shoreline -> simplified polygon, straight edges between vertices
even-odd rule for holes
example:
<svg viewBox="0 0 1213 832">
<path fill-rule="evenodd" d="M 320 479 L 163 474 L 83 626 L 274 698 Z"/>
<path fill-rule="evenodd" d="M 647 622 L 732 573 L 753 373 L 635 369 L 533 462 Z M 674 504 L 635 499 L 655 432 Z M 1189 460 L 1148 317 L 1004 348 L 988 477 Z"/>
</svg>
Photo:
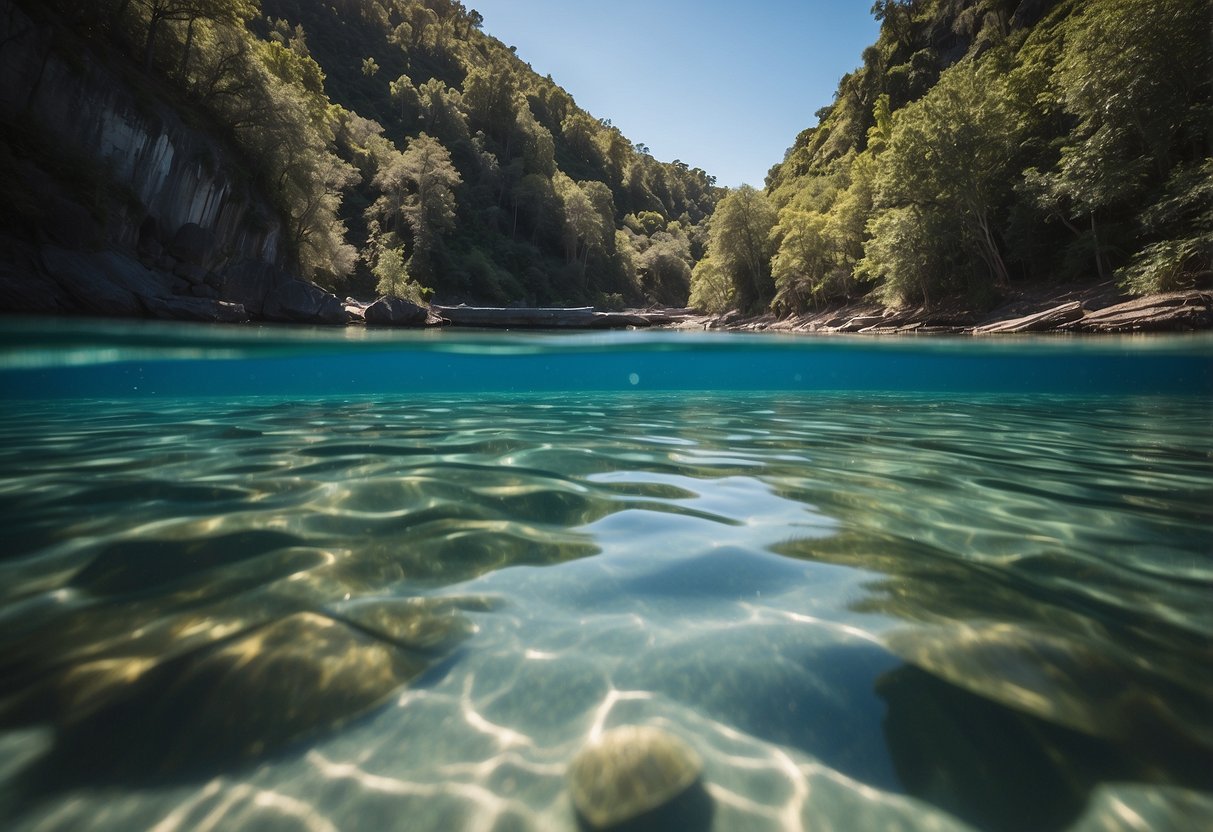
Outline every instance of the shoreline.
<svg viewBox="0 0 1213 832">
<path fill-rule="evenodd" d="M 1109 281 L 1098 284 L 1017 287 L 988 311 L 979 311 L 954 300 L 936 306 L 893 309 L 867 299 L 833 305 L 818 311 L 781 317 L 771 313 L 747 316 L 736 311 L 708 315 L 691 309 L 657 307 L 601 313 L 588 306 L 576 309 L 455 307 L 433 305 L 427 309 L 426 325 L 512 329 L 570 329 L 655 328 L 679 330 L 821 335 L 842 334 L 885 335 L 922 335 L 1097 334 L 1201 331 L 1213 329 L 1213 290 L 1194 289 L 1132 297 Z M 366 325 L 377 324 L 367 317 Z M 415 307 L 418 317 L 423 308 Z"/>
<path fill-rule="evenodd" d="M 705 314 L 688 308 L 653 307 L 603 312 L 592 307 L 548 308 L 417 305 L 400 299 L 344 300 L 270 263 L 250 261 L 212 266 L 204 251 L 178 251 L 178 256 L 127 253 L 111 249 L 91 251 L 23 242 L 0 236 L 0 315 L 140 319 L 228 323 L 265 322 L 312 325 L 418 328 L 440 327 L 536 330 L 672 329 L 802 334 L 927 335 L 970 335 L 1182 332 L 1213 329 L 1213 288 L 1203 281 L 1201 287 L 1133 298 L 1112 282 L 1055 285 L 1029 284 L 1007 286 L 1000 301 L 985 310 L 955 297 L 930 306 L 890 309 L 871 299 L 859 299 L 796 315 Z"/>
<path fill-rule="evenodd" d="M 734 311 L 723 315 L 693 316 L 677 324 L 675 328 L 803 334 L 926 335 L 1095 334 L 1201 331 L 1213 329 L 1213 289 L 1192 289 L 1134 297 L 1120 290 L 1112 280 L 1097 284 L 1013 287 L 1001 302 L 983 312 L 954 299 L 932 307 L 889 308 L 873 301 L 862 300 L 826 307 L 820 311 L 780 317 L 770 313 L 748 317 Z"/>
</svg>

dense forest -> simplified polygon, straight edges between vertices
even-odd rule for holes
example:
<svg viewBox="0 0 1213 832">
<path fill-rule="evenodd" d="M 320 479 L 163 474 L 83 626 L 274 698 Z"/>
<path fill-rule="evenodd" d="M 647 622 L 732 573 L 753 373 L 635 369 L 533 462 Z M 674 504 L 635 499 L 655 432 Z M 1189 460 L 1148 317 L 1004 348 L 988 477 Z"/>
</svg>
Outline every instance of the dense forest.
<svg viewBox="0 0 1213 832">
<path fill-rule="evenodd" d="M 834 102 L 817 113 L 818 125 L 805 129 L 767 178 L 765 191 L 739 188 L 721 200 L 711 224 L 707 256 L 695 266 L 691 303 L 709 310 L 802 311 L 874 292 L 887 306 L 926 305 L 957 296 L 977 306 L 992 303 L 1010 283 L 1115 280 L 1137 294 L 1208 283 L 1213 267 L 1213 161 L 1209 135 L 1213 118 L 1213 7 L 1205 0 L 880 0 L 871 10 L 881 23 L 879 39 L 862 54 L 862 66 L 841 79 Z"/>
<path fill-rule="evenodd" d="M 894 308 L 959 299 L 975 307 L 989 306 L 1013 285 L 1113 280 L 1135 293 L 1191 287 L 1213 277 L 1213 12 L 1207 0 L 878 0 L 879 37 L 769 175 L 763 188 L 719 189 L 707 171 L 657 160 L 604 119 L 589 115 L 550 77 L 540 77 L 510 48 L 483 32 L 481 14 L 453 0 L 21 0 L 26 12 L 60 33 L 67 52 L 82 44 L 232 148 L 248 181 L 279 213 L 292 265 L 301 275 L 335 292 L 459 303 L 625 306 L 653 303 L 788 314 L 871 296 Z"/>
<path fill-rule="evenodd" d="M 408 298 L 499 303 L 624 305 L 686 302 L 693 265 L 706 240 L 705 222 L 723 191 L 707 173 L 679 162 L 661 163 L 611 125 L 586 113 L 549 77 L 540 77 L 509 48 L 481 31 L 482 16 L 454 0 L 23 0 L 29 15 L 55 14 L 75 34 L 171 90 L 175 104 L 196 122 L 228 140 L 244 160 L 248 175 L 282 215 L 293 257 L 302 274 L 328 288 L 364 296 L 377 292 Z"/>
</svg>

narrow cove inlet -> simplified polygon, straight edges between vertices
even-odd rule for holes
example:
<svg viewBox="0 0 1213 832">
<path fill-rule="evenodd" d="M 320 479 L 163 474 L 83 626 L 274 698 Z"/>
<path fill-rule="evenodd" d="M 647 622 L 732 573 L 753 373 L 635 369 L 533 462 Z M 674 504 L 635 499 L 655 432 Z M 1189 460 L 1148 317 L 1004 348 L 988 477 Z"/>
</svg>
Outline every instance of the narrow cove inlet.
<svg viewBox="0 0 1213 832">
<path fill-rule="evenodd" d="M 0 336 L 0 815 L 7 830 L 693 829 L 1192 830 L 1212 824 L 1213 689 L 1210 524 L 1213 501 L 1213 344 L 1207 335 L 1146 338 L 971 340 L 807 338 L 676 332 L 565 334 L 421 332 L 6 320 Z"/>
<path fill-rule="evenodd" d="M 0 0 L 0 832 L 1190 832 L 1213 829 L 1213 5 L 1207 0 L 775 0 L 758 3 L 619 0 Z"/>
</svg>

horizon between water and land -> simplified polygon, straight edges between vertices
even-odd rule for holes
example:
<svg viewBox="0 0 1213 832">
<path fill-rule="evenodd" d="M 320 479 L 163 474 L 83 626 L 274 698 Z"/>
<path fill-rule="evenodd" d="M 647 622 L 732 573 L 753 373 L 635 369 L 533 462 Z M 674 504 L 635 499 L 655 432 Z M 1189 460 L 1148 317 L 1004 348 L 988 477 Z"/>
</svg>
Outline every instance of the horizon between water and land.
<svg viewBox="0 0 1213 832">
<path fill-rule="evenodd" d="M 1000 339 L 997 330 L 1208 329 L 1213 319 L 1210 5 L 1200 0 L 880 0 L 869 9 L 875 34 L 816 113 L 784 58 L 809 58 L 825 14 L 702 4 L 615 17 L 591 33 L 653 82 L 598 78 L 649 109 L 708 86 L 702 120 L 680 119 L 688 151 L 670 162 L 597 112 L 492 34 L 485 15 L 457 0 L 0 0 L 0 615 L 0 825 L 6 832 L 234 830 L 954 830 L 972 832 L 1187 832 L 1213 823 L 1213 333 Z M 723 136 L 740 98 L 799 113 L 764 181 L 728 190 L 695 162 L 700 138 Z M 564 319 L 827 331 L 975 332 L 983 338 L 820 338 L 664 330 L 571 333 L 393 329 L 459 312 L 465 322 L 547 315 L 558 306 Z M 727 94 L 750 49 L 770 79 Z M 577 49 L 584 17 L 544 46 Z M 717 59 L 700 71 L 680 71 L 682 48 Z M 772 12 L 787 31 L 762 33 Z"/>
<path fill-rule="evenodd" d="M 0 809 L 6 829 L 577 829 L 579 817 L 571 762 L 598 737 L 641 741 L 614 728 L 656 729 L 689 754 L 658 757 L 697 776 L 685 792 L 613 801 L 653 829 L 1190 830 L 1213 821 L 1208 765 L 1213 746 L 1209 536 L 1213 490 L 1213 343 L 1207 336 L 989 339 L 784 338 L 718 333 L 514 334 L 7 320 L 0 329 L 0 515 L 7 533 L 0 582 Z"/>
</svg>

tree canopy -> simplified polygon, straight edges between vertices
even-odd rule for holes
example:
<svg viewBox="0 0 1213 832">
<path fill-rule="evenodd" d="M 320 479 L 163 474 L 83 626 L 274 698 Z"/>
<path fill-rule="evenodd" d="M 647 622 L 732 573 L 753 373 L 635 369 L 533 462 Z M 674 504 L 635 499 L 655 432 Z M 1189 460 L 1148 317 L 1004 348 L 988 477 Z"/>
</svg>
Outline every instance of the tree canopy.
<svg viewBox="0 0 1213 832">
<path fill-rule="evenodd" d="M 46 0 L 80 36 L 119 45 L 108 54 L 131 54 L 133 66 L 177 88 L 182 107 L 229 139 L 246 161 L 250 177 L 282 214 L 293 256 L 305 276 L 351 293 L 388 291 L 418 298 L 431 291 L 445 302 L 585 303 L 620 298 L 633 302 L 684 303 L 697 250 L 690 245 L 723 192 L 707 172 L 678 163 L 659 163 L 611 125 L 586 113 L 550 78 L 541 77 L 504 45 L 482 31 L 483 16 L 455 0 L 99 0 L 86 9 L 76 0 Z M 660 217 L 653 227 L 621 237 L 627 217 L 644 211 Z"/>
<path fill-rule="evenodd" d="M 249 179 L 278 207 L 298 269 L 322 284 L 452 302 L 597 303 L 693 303 L 706 309 L 791 312 L 871 294 L 890 305 L 932 304 L 957 295 L 984 304 L 1018 281 L 1114 280 L 1137 292 L 1192 286 L 1213 277 L 1213 43 L 1208 0 L 880 0 L 871 7 L 881 33 L 839 85 L 834 99 L 771 169 L 762 192 L 746 186 L 727 193 L 704 170 L 654 159 L 646 146 L 578 107 L 573 97 L 482 30 L 483 16 L 456 0 L 44 0 L 81 36 L 118 45 L 133 71 L 151 73 L 174 90 L 191 119 L 226 137 L 245 161 Z"/>
<path fill-rule="evenodd" d="M 818 113 L 818 124 L 804 131 L 768 176 L 766 194 L 779 214 L 773 230 L 774 309 L 787 312 L 872 291 L 888 305 L 931 303 L 960 294 L 976 302 L 989 301 L 1011 282 L 1114 279 L 1137 292 L 1179 288 L 1209 280 L 1213 269 L 1213 193 L 1210 126 L 1213 122 L 1210 6 L 1200 0 L 977 0 L 886 0 L 872 6 L 882 28 L 877 43 L 863 52 L 863 65 L 842 79 L 833 104 Z M 731 280 L 733 296 L 745 303 L 748 278 L 721 267 L 714 235 L 701 275 Z"/>
</svg>

